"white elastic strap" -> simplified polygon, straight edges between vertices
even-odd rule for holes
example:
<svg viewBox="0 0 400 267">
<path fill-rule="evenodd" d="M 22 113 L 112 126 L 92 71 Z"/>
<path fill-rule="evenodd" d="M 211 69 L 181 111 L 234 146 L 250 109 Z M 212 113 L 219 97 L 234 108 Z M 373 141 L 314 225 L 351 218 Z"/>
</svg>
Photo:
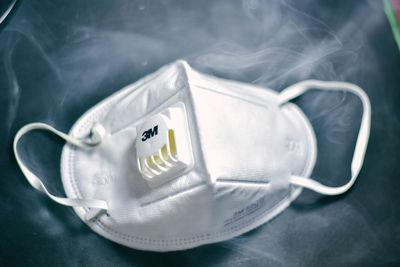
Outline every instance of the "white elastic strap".
<svg viewBox="0 0 400 267">
<path fill-rule="evenodd" d="M 17 162 L 23 173 L 26 178 L 33 187 L 38 190 L 45 193 L 49 197 L 54 201 L 60 204 L 68 206 L 79 207 L 97 208 L 98 209 L 107 210 L 107 204 L 104 200 L 88 199 L 78 199 L 58 197 L 53 195 L 49 193 L 42 181 L 26 167 L 20 158 L 17 148 L 17 145 L 21 137 L 28 132 L 34 130 L 46 130 L 51 132 L 55 134 L 63 139 L 69 143 L 84 149 L 88 149 L 100 144 L 102 139 L 105 132 L 104 128 L 100 124 L 96 124 L 92 127 L 91 136 L 90 140 L 77 139 L 70 136 L 64 133 L 59 131 L 48 125 L 43 123 L 33 123 L 26 125 L 19 130 L 16 135 L 13 144 L 13 148 L 14 152 Z"/>
<path fill-rule="evenodd" d="M 311 89 L 315 89 L 332 91 L 348 91 L 359 97 L 363 106 L 363 113 L 360 128 L 358 135 L 351 165 L 351 179 L 345 185 L 338 187 L 331 187 L 323 185 L 313 179 L 292 175 L 290 179 L 290 183 L 296 185 L 304 187 L 325 195 L 336 195 L 341 194 L 350 189 L 356 180 L 359 173 L 362 167 L 370 133 L 371 109 L 369 98 L 365 92 L 359 87 L 350 83 L 329 81 L 329 82 L 314 80 L 306 80 L 293 85 L 283 90 L 279 96 L 279 102 L 281 105 L 302 94 Z"/>
</svg>

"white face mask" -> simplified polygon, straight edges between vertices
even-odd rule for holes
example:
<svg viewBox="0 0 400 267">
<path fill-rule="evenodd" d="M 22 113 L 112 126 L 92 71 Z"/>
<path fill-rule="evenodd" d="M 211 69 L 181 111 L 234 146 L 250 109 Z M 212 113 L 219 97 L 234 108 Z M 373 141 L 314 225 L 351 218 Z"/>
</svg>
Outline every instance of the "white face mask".
<svg viewBox="0 0 400 267">
<path fill-rule="evenodd" d="M 268 221 L 287 207 L 300 193 L 303 187 L 328 195 L 337 195 L 345 192 L 353 185 L 362 165 L 370 131 L 370 105 L 367 95 L 357 85 L 341 82 L 304 81 L 287 88 L 280 93 L 253 85 L 220 79 L 193 71 L 185 61 L 177 61 L 117 92 L 87 111 L 74 125 L 68 136 L 43 123 L 32 123 L 20 129 L 14 140 L 14 150 L 17 161 L 24 174 L 33 187 L 45 193 L 56 202 L 73 207 L 78 216 L 96 232 L 105 237 L 121 244 L 138 249 L 160 251 L 179 250 L 228 239 L 246 232 Z M 313 130 L 308 120 L 299 108 L 288 101 L 313 88 L 327 90 L 345 90 L 356 94 L 362 101 L 364 111 L 351 167 L 352 179 L 345 185 L 333 188 L 325 186 L 310 178 L 316 159 L 316 142 Z M 21 136 L 33 129 L 45 129 L 53 132 L 68 141 L 62 151 L 61 168 L 62 182 L 68 198 L 57 197 L 50 194 L 38 177 L 25 167 L 18 154 L 17 143 Z"/>
</svg>

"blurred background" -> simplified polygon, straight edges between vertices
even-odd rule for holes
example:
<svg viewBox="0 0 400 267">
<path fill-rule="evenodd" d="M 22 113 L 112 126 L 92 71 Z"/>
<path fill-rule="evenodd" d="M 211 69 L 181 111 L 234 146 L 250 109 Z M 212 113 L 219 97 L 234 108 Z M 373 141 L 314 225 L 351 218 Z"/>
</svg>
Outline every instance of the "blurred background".
<svg viewBox="0 0 400 267">
<path fill-rule="evenodd" d="M 400 54 L 382 2 L 376 0 L 354 1 L 280 0 L 206 1 L 90 0 L 86 1 L 38 0 L 22 1 L 0 0 L 0 165 L 2 176 L 0 180 L 0 265 L 9 266 L 279 266 L 400 266 Z M 12 140 L 17 130 L 25 124 L 34 121 L 46 122 L 66 132 L 83 112 L 114 92 L 180 57 L 187 60 L 193 68 L 220 77 L 259 85 L 279 91 L 296 82 L 306 79 L 336 80 L 352 82 L 363 88 L 370 97 L 372 108 L 371 137 L 363 168 L 355 185 L 348 193 L 339 197 L 324 197 L 307 190 L 284 212 L 268 223 L 248 233 L 227 241 L 183 251 L 164 253 L 144 252 L 124 247 L 102 238 L 88 228 L 75 214 L 72 209 L 55 204 L 30 186 L 17 166 L 12 151 Z M 351 160 L 362 112 L 360 101 L 349 93 L 312 91 L 295 101 L 307 114 L 317 134 L 319 154 L 313 177 L 329 186 L 342 185 L 349 178 Z M 59 166 L 63 141 L 39 131 L 26 136 L 20 145 L 28 164 L 45 182 L 53 194 L 63 195 Z"/>
</svg>

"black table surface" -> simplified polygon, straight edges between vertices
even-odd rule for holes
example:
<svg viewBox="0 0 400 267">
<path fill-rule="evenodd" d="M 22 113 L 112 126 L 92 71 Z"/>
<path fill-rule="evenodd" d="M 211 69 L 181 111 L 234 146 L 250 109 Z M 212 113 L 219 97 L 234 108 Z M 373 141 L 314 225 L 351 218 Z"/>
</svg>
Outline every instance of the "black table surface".
<svg viewBox="0 0 400 267">
<path fill-rule="evenodd" d="M 164 1 L 94 0 L 90 1 L 32 0 L 19 2 L 0 26 L 0 112 L 1 116 L 0 139 L 1 150 L 0 209 L 0 266 L 281 266 L 383 266 L 400 265 L 400 56 L 381 1 L 328 1 L 306 0 L 267 1 L 257 0 L 231 1 Z M 81 114 L 104 98 L 164 65 L 181 57 L 196 69 L 216 76 L 264 86 L 279 91 L 296 82 L 306 79 L 336 80 L 352 82 L 363 88 L 370 97 L 372 109 L 372 119 L 370 140 L 363 168 L 354 187 L 343 196 L 325 197 L 306 190 L 280 215 L 257 229 L 227 241 L 182 251 L 164 253 L 148 252 L 127 248 L 107 240 L 93 232 L 77 217 L 72 209 L 55 204 L 30 186 L 17 166 L 12 150 L 12 140 L 17 130 L 27 123 L 37 121 L 46 122 L 63 131 L 67 131 Z M 350 165 L 362 111 L 360 101 L 351 94 L 312 91 L 295 101 L 310 118 L 318 139 L 318 158 L 312 177 L 332 186 L 344 184 L 350 176 Z M 24 138 L 20 148 L 29 166 L 44 180 L 53 194 L 64 195 L 59 169 L 62 141 L 48 133 L 34 132 Z"/>
</svg>

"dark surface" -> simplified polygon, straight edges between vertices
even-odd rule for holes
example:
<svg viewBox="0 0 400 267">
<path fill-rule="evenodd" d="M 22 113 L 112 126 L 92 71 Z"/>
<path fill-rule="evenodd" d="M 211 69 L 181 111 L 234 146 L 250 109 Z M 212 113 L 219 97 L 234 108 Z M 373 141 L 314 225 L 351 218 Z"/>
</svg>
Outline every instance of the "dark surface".
<svg viewBox="0 0 400 267">
<path fill-rule="evenodd" d="M 381 266 L 400 265 L 400 138 L 400 57 L 380 1 L 229 1 L 37 1 L 19 1 L 11 15 L 0 28 L 0 112 L 1 116 L 0 139 L 1 150 L 0 209 L 0 266 L 146 266 L 151 265 L 182 266 Z M 178 58 L 184 58 L 195 68 L 217 76 L 267 86 L 278 91 L 297 81 L 310 78 L 350 81 L 362 87 L 370 97 L 372 106 L 371 137 L 363 169 L 354 187 L 345 195 L 338 197 L 324 197 L 306 190 L 290 207 L 272 221 L 246 234 L 228 241 L 179 252 L 159 253 L 138 251 L 115 244 L 95 234 L 75 215 L 72 209 L 55 204 L 33 189 L 23 177 L 12 154 L 12 139 L 18 129 L 28 122 L 44 121 L 66 132 L 82 113 L 99 101 L 126 85 Z M 329 185 L 341 185 L 350 175 L 350 164 L 361 113 L 361 105 L 356 98 L 347 94 L 311 92 L 296 101 L 307 113 L 317 133 L 319 154 L 313 176 Z M 63 195 L 59 172 L 59 164 L 62 141 L 50 135 L 35 132 L 27 136 L 20 145 L 27 163 L 46 183 L 54 194 Z"/>
</svg>

